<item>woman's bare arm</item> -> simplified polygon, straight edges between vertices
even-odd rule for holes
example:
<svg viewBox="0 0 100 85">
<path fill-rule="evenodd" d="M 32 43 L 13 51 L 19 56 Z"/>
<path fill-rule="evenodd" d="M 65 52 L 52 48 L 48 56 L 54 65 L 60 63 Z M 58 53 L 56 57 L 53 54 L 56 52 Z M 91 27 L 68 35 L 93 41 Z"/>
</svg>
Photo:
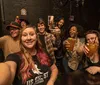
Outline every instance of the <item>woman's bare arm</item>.
<svg viewBox="0 0 100 85">
<path fill-rule="evenodd" d="M 58 73 L 58 70 L 55 64 L 54 63 L 51 67 L 51 76 L 47 84 L 48 85 L 54 85 L 55 80 L 56 81 Z"/>
</svg>

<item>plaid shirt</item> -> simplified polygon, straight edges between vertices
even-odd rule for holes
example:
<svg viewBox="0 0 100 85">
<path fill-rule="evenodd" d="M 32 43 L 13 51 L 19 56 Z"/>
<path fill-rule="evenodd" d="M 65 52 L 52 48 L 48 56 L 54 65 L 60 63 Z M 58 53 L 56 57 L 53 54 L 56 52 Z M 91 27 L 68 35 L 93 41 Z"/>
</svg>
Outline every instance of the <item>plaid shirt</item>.
<svg viewBox="0 0 100 85">
<path fill-rule="evenodd" d="M 46 49 L 48 53 L 51 57 L 53 59 L 55 59 L 54 51 L 53 47 L 54 49 L 53 44 L 55 44 L 55 38 L 53 34 L 46 32 L 45 31 L 44 36 L 46 47 Z M 39 36 L 39 33 L 38 34 Z"/>
</svg>

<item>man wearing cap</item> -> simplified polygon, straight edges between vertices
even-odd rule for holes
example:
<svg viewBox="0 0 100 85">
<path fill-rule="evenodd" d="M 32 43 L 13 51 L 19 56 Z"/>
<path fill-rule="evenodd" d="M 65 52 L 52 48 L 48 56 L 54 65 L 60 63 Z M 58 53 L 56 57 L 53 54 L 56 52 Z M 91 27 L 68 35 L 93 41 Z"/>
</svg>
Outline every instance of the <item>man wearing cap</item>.
<svg viewBox="0 0 100 85">
<path fill-rule="evenodd" d="M 5 35 L 2 37 L 0 37 L 0 48 L 3 50 L 5 58 L 6 58 L 6 57 L 8 54 L 20 51 L 19 42 L 19 38 L 20 28 L 21 28 L 20 24 L 14 21 L 15 22 L 11 22 L 10 25 L 9 24 L 6 28 L 9 32 L 10 35 Z"/>
</svg>

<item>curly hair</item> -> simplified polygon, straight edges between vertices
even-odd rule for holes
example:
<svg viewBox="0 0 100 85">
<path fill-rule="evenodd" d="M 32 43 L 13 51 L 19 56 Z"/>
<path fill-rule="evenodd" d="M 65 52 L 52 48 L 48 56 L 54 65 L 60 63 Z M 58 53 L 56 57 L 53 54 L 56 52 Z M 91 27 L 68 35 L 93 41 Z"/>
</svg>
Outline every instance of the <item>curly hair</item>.
<svg viewBox="0 0 100 85">
<path fill-rule="evenodd" d="M 84 37 L 84 30 L 82 26 L 78 24 L 73 24 L 75 23 L 71 24 L 68 28 L 68 33 L 69 31 L 71 28 L 71 27 L 75 26 L 77 29 L 78 33 L 78 37 Z"/>
</svg>

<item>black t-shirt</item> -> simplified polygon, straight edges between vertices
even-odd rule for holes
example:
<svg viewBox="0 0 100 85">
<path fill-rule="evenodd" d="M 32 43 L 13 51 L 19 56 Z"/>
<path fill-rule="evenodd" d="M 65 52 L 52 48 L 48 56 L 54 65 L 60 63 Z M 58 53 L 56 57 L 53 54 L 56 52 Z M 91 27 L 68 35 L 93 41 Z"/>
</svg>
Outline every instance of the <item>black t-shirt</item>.
<svg viewBox="0 0 100 85">
<path fill-rule="evenodd" d="M 83 76 L 85 80 L 87 83 L 87 85 L 100 85 L 100 73 L 98 72 L 95 74 L 90 74 L 90 73 L 86 71 L 86 68 L 88 68 L 92 66 L 95 66 L 100 67 L 100 61 L 96 63 L 91 62 L 89 58 L 87 58 L 87 62 L 88 66 L 83 70 L 86 72 L 82 75 L 85 75 Z"/>
<path fill-rule="evenodd" d="M 100 61 L 99 61 L 95 63 L 92 62 L 89 58 L 85 56 L 85 53 L 83 57 L 84 58 L 84 62 L 88 64 L 87 65 L 84 69 L 85 69 L 91 66 L 99 66 L 100 68 Z"/>
<path fill-rule="evenodd" d="M 31 70 L 29 71 L 33 76 L 29 78 L 26 82 L 26 84 L 22 84 L 22 82 L 21 77 L 18 77 L 22 75 L 18 75 L 18 72 L 20 68 L 22 60 L 21 62 L 21 56 L 20 56 L 16 54 L 11 54 L 9 55 L 8 56 L 6 60 L 7 61 L 12 61 L 16 62 L 17 66 L 17 69 L 15 77 L 13 84 L 14 85 L 46 85 L 46 84 L 48 81 L 50 77 L 51 72 L 50 67 L 53 63 L 53 61 L 51 61 L 51 65 L 49 66 L 45 65 L 41 65 L 37 58 L 37 56 L 33 56 L 32 59 L 34 60 L 35 64 L 35 66 L 38 71 L 34 71 L 33 69 L 29 69 Z"/>
</svg>

